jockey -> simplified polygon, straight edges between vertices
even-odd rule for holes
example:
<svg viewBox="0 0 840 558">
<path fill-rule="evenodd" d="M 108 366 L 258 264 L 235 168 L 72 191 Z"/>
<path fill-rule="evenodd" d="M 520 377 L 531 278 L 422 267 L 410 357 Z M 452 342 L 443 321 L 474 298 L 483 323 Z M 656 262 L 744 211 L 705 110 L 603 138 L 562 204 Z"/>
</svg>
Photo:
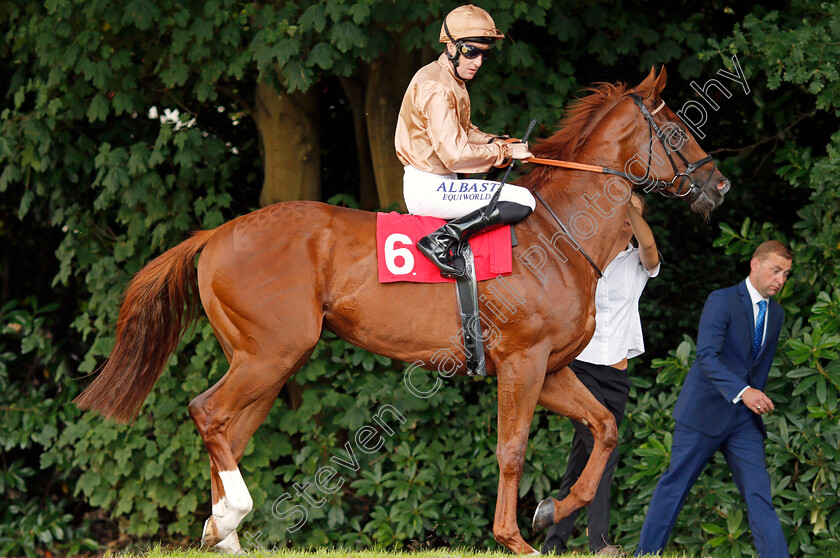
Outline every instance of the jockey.
<svg viewBox="0 0 840 558">
<path fill-rule="evenodd" d="M 495 40 L 504 38 L 487 12 L 475 5 L 463 5 L 451 11 L 444 20 L 439 40 L 447 47 L 437 60 L 421 68 L 412 79 L 404 96 L 398 118 L 395 139 L 396 152 L 404 167 L 404 197 L 409 213 L 452 220 L 417 243 L 417 248 L 441 269 L 443 276 L 462 277 L 465 271 L 456 267 L 452 251 L 460 242 L 487 228 L 521 221 L 535 209 L 535 199 L 526 188 L 505 184 L 493 213 L 485 217 L 484 210 L 500 182 L 470 179 L 459 180 L 455 173 L 481 173 L 493 166 L 505 166 L 510 160 L 533 157 L 526 144 L 506 142 L 506 138 L 484 133 L 470 122 L 470 101 L 465 82 L 473 78 L 485 59 L 490 56 Z"/>
</svg>

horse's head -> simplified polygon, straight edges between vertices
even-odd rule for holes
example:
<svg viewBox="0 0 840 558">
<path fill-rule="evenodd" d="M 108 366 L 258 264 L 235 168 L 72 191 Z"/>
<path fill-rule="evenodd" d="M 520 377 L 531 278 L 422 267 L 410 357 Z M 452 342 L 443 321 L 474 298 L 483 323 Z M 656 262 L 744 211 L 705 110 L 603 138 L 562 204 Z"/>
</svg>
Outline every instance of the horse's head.
<svg viewBox="0 0 840 558">
<path fill-rule="evenodd" d="M 653 68 L 648 76 L 636 87 L 628 92 L 626 99 L 616 106 L 624 116 L 634 122 L 626 145 L 638 146 L 636 153 L 631 156 L 623 170 L 636 185 L 646 191 L 654 191 L 666 196 L 685 199 L 694 211 L 705 217 L 723 202 L 724 196 L 730 187 L 730 181 L 720 173 L 711 157 L 703 150 L 675 112 L 670 109 L 660 97 L 666 83 L 667 76 L 664 66 L 658 76 Z"/>
</svg>

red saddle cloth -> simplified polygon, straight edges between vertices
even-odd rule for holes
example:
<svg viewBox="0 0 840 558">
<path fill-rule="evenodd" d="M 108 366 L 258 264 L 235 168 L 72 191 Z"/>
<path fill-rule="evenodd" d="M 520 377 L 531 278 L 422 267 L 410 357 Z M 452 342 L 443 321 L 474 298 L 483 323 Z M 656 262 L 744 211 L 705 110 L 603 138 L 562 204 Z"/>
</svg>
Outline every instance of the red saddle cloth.
<svg viewBox="0 0 840 558">
<path fill-rule="evenodd" d="M 394 212 L 388 213 L 379 212 L 377 216 L 377 226 L 376 233 L 379 283 L 386 283 L 402 281 L 426 283 L 455 282 L 455 280 L 441 277 L 439 269 L 415 248 L 416 242 L 444 224 L 445 220 L 437 218 L 402 214 Z M 510 226 L 503 226 L 470 238 L 469 240 L 474 256 L 477 280 L 485 280 L 512 273 L 512 256 Z"/>
</svg>

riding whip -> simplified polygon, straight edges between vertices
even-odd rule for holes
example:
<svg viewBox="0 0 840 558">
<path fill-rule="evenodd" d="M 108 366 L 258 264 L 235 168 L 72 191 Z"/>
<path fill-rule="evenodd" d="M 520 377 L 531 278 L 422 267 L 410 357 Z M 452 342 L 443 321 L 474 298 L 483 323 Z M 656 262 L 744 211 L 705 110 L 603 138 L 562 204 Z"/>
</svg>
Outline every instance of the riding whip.
<svg viewBox="0 0 840 558">
<path fill-rule="evenodd" d="M 483 215 L 485 218 L 492 213 L 496 206 L 502 189 L 513 167 L 514 160 L 512 157 L 510 163 L 508 164 L 506 172 L 498 188 L 487 206 Z M 531 119 L 528 128 L 519 143 L 526 143 L 529 136 L 538 121 L 535 119 Z"/>
</svg>

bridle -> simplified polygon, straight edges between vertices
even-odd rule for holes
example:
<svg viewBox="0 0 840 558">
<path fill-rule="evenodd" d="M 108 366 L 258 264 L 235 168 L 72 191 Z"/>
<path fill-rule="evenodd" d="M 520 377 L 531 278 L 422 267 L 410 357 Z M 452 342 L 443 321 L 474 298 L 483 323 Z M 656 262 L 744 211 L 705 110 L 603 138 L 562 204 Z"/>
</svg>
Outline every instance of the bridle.
<svg viewBox="0 0 840 558">
<path fill-rule="evenodd" d="M 664 101 L 652 112 L 644 105 L 643 98 L 633 93 L 629 94 L 645 118 L 649 127 L 649 138 L 648 163 L 644 177 L 641 177 L 645 184 L 644 188 L 646 192 L 655 192 L 666 197 L 681 198 L 691 194 L 690 200 L 696 199 L 702 189 L 694 184 L 691 175 L 694 171 L 711 162 L 714 168 L 713 158 L 709 155 L 691 164 L 679 150 L 670 147 L 665 134 L 652 117 L 666 105 Z M 675 176 L 669 182 L 650 178 L 652 158 L 653 137 L 654 131 L 668 158 Z M 676 154 L 685 166 L 684 171 L 680 172 L 671 154 Z M 621 173 L 626 178 L 635 183 L 639 183 L 640 178 L 631 176 Z M 687 178 L 689 185 L 683 193 L 683 183 Z M 671 187 L 674 191 L 668 191 Z"/>
<path fill-rule="evenodd" d="M 642 97 L 633 93 L 628 94 L 639 108 L 649 126 L 649 139 L 648 160 L 644 175 L 640 177 L 629 174 L 623 171 L 600 166 L 557 160 L 532 157 L 523 161 L 532 163 L 619 176 L 638 186 L 642 186 L 645 192 L 655 192 L 665 197 L 676 198 L 683 198 L 689 195 L 688 202 L 693 202 L 703 190 L 693 182 L 691 174 L 698 169 L 710 163 L 715 167 L 712 156 L 708 156 L 691 163 L 684 157 L 678 148 L 669 147 L 668 137 L 652 117 L 666 105 L 664 101 L 652 112 L 645 106 Z M 658 179 L 652 177 L 652 163 L 653 139 L 654 133 L 665 151 L 675 176 L 669 181 Z M 686 167 L 681 173 L 678 169 L 672 154 L 676 154 Z M 689 183 L 688 187 L 684 189 L 682 184 L 687 179 Z"/>
<path fill-rule="evenodd" d="M 701 194 L 702 189 L 693 183 L 691 175 L 696 170 L 709 163 L 713 164 L 712 173 L 715 167 L 712 156 L 707 156 L 691 164 L 678 149 L 669 147 L 666 135 L 652 117 L 665 106 L 664 99 L 659 106 L 651 112 L 644 104 L 642 97 L 633 93 L 628 94 L 639 108 L 648 124 L 649 136 L 648 163 L 643 177 L 634 176 L 619 170 L 587 164 L 539 158 L 530 158 L 522 161 L 577 170 L 603 173 L 621 177 L 637 185 L 643 185 L 645 192 L 655 192 L 669 198 L 682 198 L 690 195 L 689 202 L 693 201 Z M 652 165 L 653 137 L 655 133 L 672 166 L 674 177 L 669 181 L 651 178 Z M 538 192 L 534 191 L 534 195 L 545 207 L 574 245 L 583 255 L 599 277 L 604 277 L 602 272 Z M 676 154 L 685 165 L 685 170 L 680 173 L 671 153 Z M 683 191 L 683 181 L 687 179 L 690 185 Z M 675 191 L 669 191 L 669 187 Z"/>
</svg>

